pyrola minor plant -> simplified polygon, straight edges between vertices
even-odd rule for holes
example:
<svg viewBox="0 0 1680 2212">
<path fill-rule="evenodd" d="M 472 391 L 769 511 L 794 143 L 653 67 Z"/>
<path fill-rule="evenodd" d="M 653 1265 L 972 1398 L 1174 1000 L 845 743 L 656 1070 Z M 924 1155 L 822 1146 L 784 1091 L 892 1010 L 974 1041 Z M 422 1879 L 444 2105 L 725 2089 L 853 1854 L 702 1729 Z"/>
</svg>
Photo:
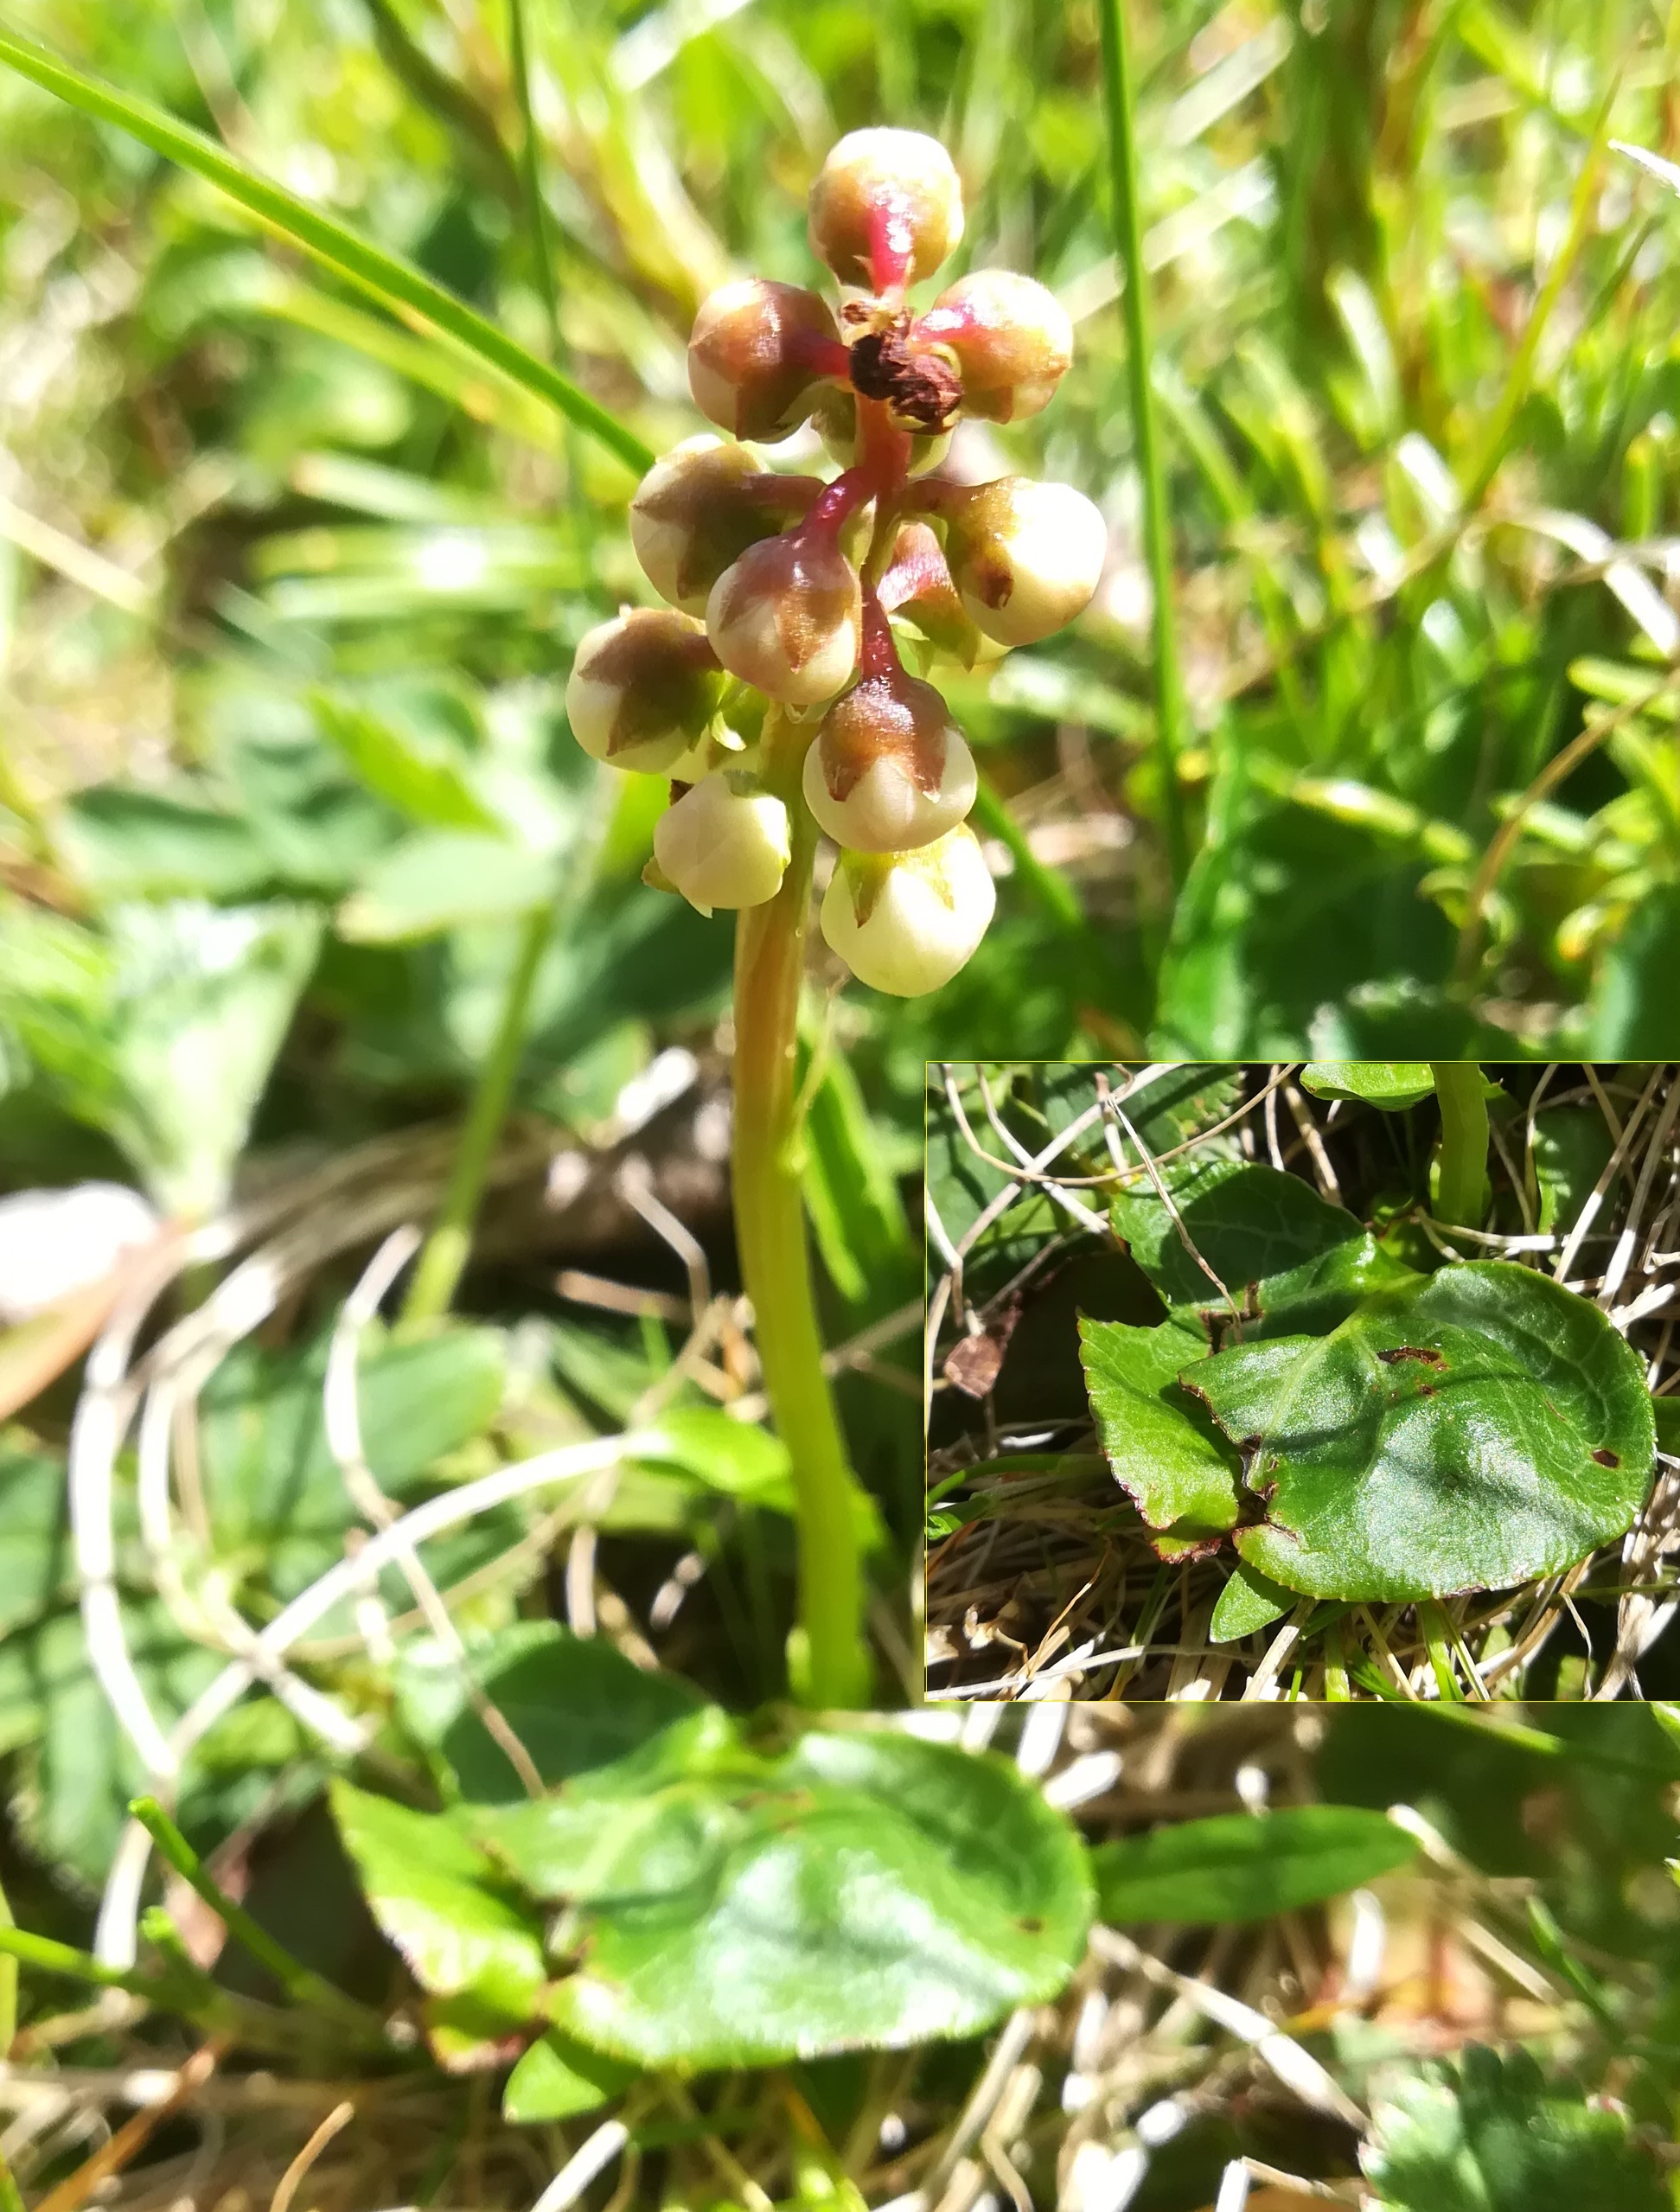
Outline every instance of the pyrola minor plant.
<svg viewBox="0 0 1680 2212">
<path fill-rule="evenodd" d="M 962 234 L 961 189 L 944 148 L 918 133 L 878 128 L 848 135 L 831 152 L 809 195 L 811 248 L 840 282 L 838 310 L 814 290 L 759 278 L 727 284 L 701 304 L 688 348 L 691 390 L 700 410 L 725 433 L 687 440 L 648 471 L 630 508 L 636 556 L 668 607 L 625 611 L 581 641 L 568 690 L 568 714 L 578 740 L 599 760 L 670 779 L 672 802 L 657 826 L 649 879 L 706 911 L 736 908 L 734 1201 L 739 1252 L 773 1420 L 790 1454 L 798 1503 L 798 1621 L 789 1652 L 795 1689 L 814 1705 L 859 1704 L 870 1695 L 862 1554 L 871 1516 L 848 1464 L 826 1375 L 801 1207 L 796 1025 L 815 860 L 822 834 L 840 847 L 821 906 L 822 935 L 854 975 L 884 993 L 912 997 L 945 984 L 974 953 L 994 911 L 993 884 L 967 817 L 978 790 L 973 757 L 940 692 L 900 659 L 903 637 L 923 666 L 942 653 L 968 667 L 1064 627 L 1092 598 L 1106 551 L 1102 516 L 1078 491 L 1012 476 L 976 486 L 939 472 L 953 427 L 964 413 L 1002 423 L 1046 406 L 1071 360 L 1072 328 L 1052 295 L 1028 277 L 993 270 L 971 272 L 917 314 L 906 292 L 937 272 Z M 833 481 L 770 470 L 751 448 L 783 440 L 809 421 L 840 465 Z"/>
<path fill-rule="evenodd" d="M 944 148 L 914 132 L 879 128 L 852 133 L 833 149 L 810 194 L 809 242 L 840 284 L 838 312 L 815 291 L 759 278 L 726 284 L 700 306 L 689 347 L 690 388 L 701 412 L 736 439 L 773 444 L 811 420 L 841 466 L 832 482 L 772 471 L 747 445 L 704 435 L 681 444 L 648 472 L 631 508 L 632 542 L 649 579 L 674 611 L 631 611 L 591 632 L 578 649 L 567 700 L 573 732 L 597 758 L 671 778 L 673 802 L 657 832 L 652 879 L 706 911 L 764 905 L 791 875 L 801 898 L 819 831 L 840 847 L 821 910 L 823 937 L 859 979 L 888 994 L 916 996 L 944 984 L 975 949 L 994 908 L 992 882 L 967 819 L 977 790 L 973 757 L 938 690 L 904 667 L 895 627 L 913 635 L 923 660 L 945 653 L 968 666 L 1061 629 L 1092 597 L 1106 549 L 1101 515 L 1078 491 L 1016 476 L 971 486 L 938 474 L 953 426 L 963 414 L 1009 423 L 1043 409 L 1070 363 L 1072 328 L 1053 296 L 1029 277 L 988 269 L 960 278 L 918 316 L 906 303 L 907 288 L 935 274 L 962 235 L 961 188 Z M 762 700 L 761 734 L 746 746 L 725 717 L 752 722 L 748 692 Z"/>
</svg>

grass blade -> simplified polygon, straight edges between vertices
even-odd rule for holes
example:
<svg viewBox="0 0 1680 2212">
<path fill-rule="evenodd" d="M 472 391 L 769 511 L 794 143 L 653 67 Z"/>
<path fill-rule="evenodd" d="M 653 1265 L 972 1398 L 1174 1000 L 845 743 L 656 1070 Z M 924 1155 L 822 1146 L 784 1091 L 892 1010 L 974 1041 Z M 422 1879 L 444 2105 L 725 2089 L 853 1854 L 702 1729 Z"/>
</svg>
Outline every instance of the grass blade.
<svg viewBox="0 0 1680 2212">
<path fill-rule="evenodd" d="M 250 169 L 208 137 L 160 110 L 75 68 L 34 42 L 0 27 L 0 61 L 84 113 L 125 131 L 158 154 L 185 167 L 244 207 L 268 228 L 289 239 L 408 319 L 417 316 L 448 334 L 516 383 L 544 400 L 639 476 L 653 464 L 654 453 L 632 431 L 559 373 L 513 341 L 492 323 L 408 262 L 360 237 L 355 231 Z"/>
<path fill-rule="evenodd" d="M 1152 584 L 1159 768 L 1164 834 L 1174 892 L 1184 881 L 1189 859 L 1179 773 L 1185 709 L 1173 618 L 1173 571 L 1170 527 L 1153 387 L 1147 274 L 1144 259 L 1134 109 L 1134 85 L 1123 0 L 1099 0 L 1104 93 L 1108 141 L 1111 213 L 1121 275 L 1127 336 L 1127 368 L 1136 456 L 1141 483 L 1146 551 Z"/>
</svg>

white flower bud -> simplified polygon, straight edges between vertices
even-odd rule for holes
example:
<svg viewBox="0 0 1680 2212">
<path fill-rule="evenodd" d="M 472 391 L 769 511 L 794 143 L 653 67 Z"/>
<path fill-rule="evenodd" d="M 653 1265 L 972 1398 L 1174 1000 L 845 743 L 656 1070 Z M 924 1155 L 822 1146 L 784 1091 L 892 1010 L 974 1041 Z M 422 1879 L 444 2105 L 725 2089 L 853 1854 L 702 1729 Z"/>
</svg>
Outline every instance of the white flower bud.
<svg viewBox="0 0 1680 2212">
<path fill-rule="evenodd" d="M 727 770 L 711 774 L 683 793 L 658 821 L 654 832 L 654 856 L 658 870 L 680 894 L 700 911 L 758 905 L 776 896 L 790 859 L 790 834 L 787 808 L 744 770 Z"/>
<path fill-rule="evenodd" d="M 832 149 L 810 192 L 808 232 L 812 252 L 845 284 L 862 284 L 872 291 L 923 280 L 940 267 L 962 236 L 963 212 L 961 184 L 946 149 L 929 136 L 898 129 L 876 128 L 850 132 Z"/>
<path fill-rule="evenodd" d="M 1046 638 L 1074 619 L 1089 603 L 1100 579 L 1107 549 L 1107 529 L 1098 508 L 1083 495 L 1068 486 L 1012 476 L 946 496 L 938 510 L 948 521 L 945 556 L 968 617 L 987 635 L 1006 648 L 1034 643 Z"/>
<path fill-rule="evenodd" d="M 833 371 L 823 361 L 827 348 L 838 349 L 838 333 L 832 312 L 819 294 L 801 287 L 754 278 L 728 284 L 701 303 L 687 348 L 689 380 L 694 402 L 710 419 L 739 438 L 773 443 L 789 435 L 807 418 L 822 377 Z"/>
<path fill-rule="evenodd" d="M 748 447 L 704 433 L 680 444 L 648 471 L 631 503 L 629 518 L 632 546 L 640 565 L 661 596 L 687 613 L 702 616 L 712 585 L 749 546 L 784 529 L 791 519 L 805 513 L 820 487 L 813 478 L 776 476 Z"/>
<path fill-rule="evenodd" d="M 907 998 L 941 988 L 967 962 L 985 934 L 995 908 L 995 891 L 976 839 L 965 823 L 933 843 L 905 853 L 872 855 L 842 852 L 821 907 L 821 926 L 826 941 L 859 980 L 884 993 Z"/>
<path fill-rule="evenodd" d="M 1036 280 L 1009 271 L 991 269 L 972 272 L 946 291 L 912 330 L 912 342 L 935 341 L 951 357 L 961 380 L 964 412 L 1005 424 L 1031 416 L 1046 406 L 1072 361 L 1074 337 L 1072 322 L 1053 295 Z"/>
<path fill-rule="evenodd" d="M 673 610 L 635 610 L 592 629 L 578 644 L 566 691 L 566 715 L 573 734 L 585 752 L 619 769 L 664 775 L 697 742 L 718 711 L 723 691 L 722 674 L 702 625 Z"/>
<path fill-rule="evenodd" d="M 717 657 L 731 674 L 783 705 L 808 706 L 829 699 L 844 686 L 856 666 L 861 630 L 861 592 L 858 575 L 831 534 L 799 529 L 751 547 L 719 580 L 707 599 L 706 623 Z"/>
<path fill-rule="evenodd" d="M 978 782 L 973 758 L 939 691 L 896 667 L 862 678 L 830 706 L 804 759 L 803 796 L 821 828 L 843 846 L 864 853 L 898 853 L 925 846 L 961 823 L 974 803 Z"/>
</svg>

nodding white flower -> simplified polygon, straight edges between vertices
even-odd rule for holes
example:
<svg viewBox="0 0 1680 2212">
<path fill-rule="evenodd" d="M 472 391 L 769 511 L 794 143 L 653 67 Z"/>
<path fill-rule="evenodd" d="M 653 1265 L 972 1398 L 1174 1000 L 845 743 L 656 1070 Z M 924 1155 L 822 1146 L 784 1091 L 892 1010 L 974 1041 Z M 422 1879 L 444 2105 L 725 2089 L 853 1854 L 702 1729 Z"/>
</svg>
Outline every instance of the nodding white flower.
<svg viewBox="0 0 1680 2212">
<path fill-rule="evenodd" d="M 674 610 L 632 610 L 590 630 L 577 649 L 566 692 L 566 715 L 573 734 L 586 752 L 616 768 L 664 775 L 699 739 L 719 710 L 724 686 L 720 669 L 703 626 Z"/>
<path fill-rule="evenodd" d="M 820 487 L 810 478 L 776 476 L 748 447 L 703 433 L 680 444 L 649 470 L 631 502 L 629 519 L 632 547 L 643 571 L 661 597 L 687 614 L 702 616 L 712 585 L 750 545 L 781 531 L 807 509 Z"/>
<path fill-rule="evenodd" d="M 821 829 L 845 847 L 866 853 L 898 853 L 929 844 L 961 823 L 974 804 L 978 783 L 972 755 L 941 694 L 931 685 L 910 677 L 897 664 L 864 676 L 830 706 L 804 759 L 802 784 L 806 801 Z"/>
<path fill-rule="evenodd" d="M 1089 603 L 1100 579 L 1107 549 L 1107 527 L 1094 503 L 1069 486 L 1012 476 L 948 495 L 938 510 L 947 518 L 946 559 L 968 617 L 988 636 L 1007 648 L 1033 643 L 1046 638 L 1071 621 Z"/>
<path fill-rule="evenodd" d="M 913 328 L 912 342 L 935 342 L 951 357 L 961 380 L 965 413 L 1005 423 L 1029 417 L 1045 406 L 1071 363 L 1074 339 L 1072 322 L 1054 295 L 1032 278 L 1005 270 L 988 269 L 973 272 L 949 287 Z"/>
<path fill-rule="evenodd" d="M 865 854 L 842 851 L 821 907 L 821 926 L 826 942 L 860 981 L 884 993 L 907 998 L 941 988 L 967 962 L 986 932 L 995 908 L 995 891 L 977 840 L 965 823 L 932 843 L 904 853 Z"/>
<path fill-rule="evenodd" d="M 752 545 L 719 579 L 707 599 L 706 625 L 719 660 L 733 674 L 783 705 L 812 705 L 831 698 L 842 687 L 856 667 L 861 631 L 861 590 L 857 572 L 828 532 L 798 529 Z"/>
<path fill-rule="evenodd" d="M 848 133 L 832 149 L 810 191 L 808 234 L 812 251 L 842 282 L 877 291 L 921 281 L 932 274 L 948 257 L 963 235 L 961 187 L 949 156 L 940 142 L 923 134 L 892 128 L 872 128 Z"/>
<path fill-rule="evenodd" d="M 787 807 L 744 770 L 721 770 L 706 777 L 678 797 L 655 826 L 654 853 L 656 866 L 671 885 L 700 911 L 758 905 L 776 896 L 790 859 L 790 833 Z"/>
<path fill-rule="evenodd" d="M 725 285 L 703 301 L 693 327 L 687 354 L 690 388 L 696 404 L 710 419 L 740 438 L 774 443 L 788 436 L 807 418 L 820 380 L 833 367 L 824 365 L 827 348 L 838 349 L 838 332 L 832 312 L 820 295 L 800 286 L 750 278 Z"/>
</svg>

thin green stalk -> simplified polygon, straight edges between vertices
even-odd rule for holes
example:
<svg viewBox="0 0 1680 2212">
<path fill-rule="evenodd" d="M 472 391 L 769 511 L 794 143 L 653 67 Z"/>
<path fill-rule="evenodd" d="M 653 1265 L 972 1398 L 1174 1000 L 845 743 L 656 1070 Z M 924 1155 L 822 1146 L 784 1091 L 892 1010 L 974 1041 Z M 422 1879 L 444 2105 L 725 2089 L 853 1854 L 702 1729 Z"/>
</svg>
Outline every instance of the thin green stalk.
<svg viewBox="0 0 1680 2212">
<path fill-rule="evenodd" d="M 506 985 L 495 1035 L 479 1070 L 437 1217 L 421 1251 L 401 1311 L 401 1325 L 410 1328 L 438 1320 L 449 1310 L 470 1254 L 479 1205 L 524 1054 L 535 981 L 552 941 L 564 936 L 588 898 L 617 787 L 614 770 L 598 768 L 577 845 L 569 854 L 565 885 L 557 898 L 532 911 L 526 920 Z"/>
<path fill-rule="evenodd" d="M 1447 1704 L 1463 1704 L 1464 1696 L 1454 1665 L 1449 1630 L 1442 1608 L 1434 1601 L 1427 1601 L 1418 1608 L 1419 1623 L 1439 1696 Z"/>
<path fill-rule="evenodd" d="M 540 152 L 534 118 L 530 79 L 528 43 L 524 0 L 509 0 L 511 63 L 521 129 L 520 172 L 534 270 L 549 323 L 556 363 L 564 360 L 564 344 L 559 324 L 558 291 L 554 277 L 547 211 L 541 184 Z"/>
<path fill-rule="evenodd" d="M 1134 88 L 1123 0 L 1098 0 L 1109 156 L 1111 213 L 1121 275 L 1127 338 L 1127 371 L 1136 455 L 1141 487 L 1146 553 L 1152 584 L 1158 759 L 1168 867 L 1175 893 L 1187 873 L 1189 853 L 1178 767 L 1184 745 L 1185 703 L 1174 623 L 1174 580 L 1170 523 L 1159 445 L 1153 380 L 1147 272 L 1144 263 L 1134 107 Z"/>
<path fill-rule="evenodd" d="M 479 1204 L 523 1055 L 535 981 L 553 927 L 553 907 L 546 903 L 527 917 L 505 990 L 495 1034 L 479 1071 L 438 1214 L 421 1251 L 400 1313 L 403 1326 L 412 1327 L 438 1320 L 450 1309 L 470 1252 Z"/>
<path fill-rule="evenodd" d="M 1481 1070 L 1475 1062 L 1437 1062 L 1430 1064 L 1441 1116 L 1441 1134 L 1434 1211 L 1436 1219 L 1449 1226 L 1479 1228 L 1485 1215 L 1487 1190 L 1486 1167 L 1489 1142 L 1489 1122 Z"/>
<path fill-rule="evenodd" d="M 541 182 L 541 144 L 536 125 L 531 79 L 526 0 L 509 0 L 510 59 L 521 129 L 519 169 L 533 269 L 548 322 L 552 359 L 562 374 L 570 368 L 570 356 L 560 319 L 559 290 L 554 271 L 551 219 Z M 591 521 L 584 492 L 582 451 L 576 425 L 568 420 L 564 441 L 569 515 L 582 578 L 588 583 L 595 566 L 591 559 Z"/>
<path fill-rule="evenodd" d="M 862 1705 L 869 1697 L 871 1666 L 863 1627 L 866 1599 L 858 1493 L 825 1371 L 797 1164 L 797 1021 L 817 830 L 799 792 L 803 744 L 773 709 L 765 724 L 764 779 L 788 803 L 794 852 L 781 888 L 773 901 L 742 910 L 738 922 L 735 981 L 733 1199 L 740 1263 L 754 1312 L 756 1339 L 775 1427 L 790 1455 L 797 1505 L 797 1626 L 789 1648 L 795 1693 L 808 1706 L 831 1710 Z"/>
<path fill-rule="evenodd" d="M 216 1883 L 183 1834 L 154 1798 L 144 1796 L 131 1801 L 129 1812 L 148 1831 L 163 1858 L 214 1912 L 232 1935 L 295 2002 L 328 2015 L 364 2034 L 371 2029 L 384 2032 L 380 2017 L 297 1959 Z"/>
</svg>

